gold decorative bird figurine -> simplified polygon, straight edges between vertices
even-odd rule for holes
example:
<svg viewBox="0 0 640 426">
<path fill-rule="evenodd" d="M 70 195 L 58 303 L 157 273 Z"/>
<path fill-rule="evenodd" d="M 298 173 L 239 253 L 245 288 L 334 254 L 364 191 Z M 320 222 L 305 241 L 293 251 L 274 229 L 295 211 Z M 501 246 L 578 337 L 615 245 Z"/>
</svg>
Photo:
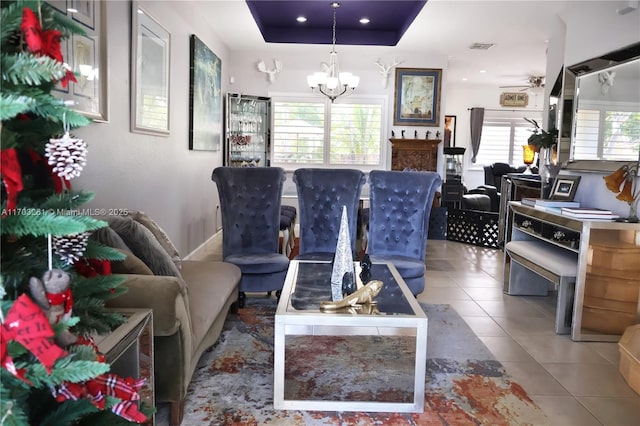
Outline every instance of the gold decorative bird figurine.
<svg viewBox="0 0 640 426">
<path fill-rule="evenodd" d="M 340 301 L 332 302 L 334 301 L 324 301 L 320 303 L 320 310 L 333 311 L 347 307 L 355 307 L 359 305 L 378 303 L 373 300 L 379 293 L 383 286 L 383 282 L 378 280 L 373 280 L 353 293 L 345 297 Z"/>
</svg>

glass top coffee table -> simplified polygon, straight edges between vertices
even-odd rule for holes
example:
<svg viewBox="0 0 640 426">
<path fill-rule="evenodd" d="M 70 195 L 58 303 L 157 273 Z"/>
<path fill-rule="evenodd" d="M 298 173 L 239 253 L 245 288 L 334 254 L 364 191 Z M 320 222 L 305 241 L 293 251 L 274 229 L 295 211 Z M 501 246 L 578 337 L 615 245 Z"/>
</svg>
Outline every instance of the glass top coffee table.
<svg viewBox="0 0 640 426">
<path fill-rule="evenodd" d="M 320 301 L 331 301 L 330 279 L 332 268 L 330 262 L 301 261 L 291 260 L 275 316 L 274 349 L 274 409 L 335 411 L 392 412 L 423 412 L 426 364 L 427 334 L 427 317 L 393 265 L 389 263 L 373 263 L 371 270 L 371 279 L 383 281 L 384 285 L 372 308 L 355 311 L 343 310 L 336 312 L 319 311 Z M 415 361 L 413 383 L 413 402 L 321 400 L 313 399 L 285 399 L 285 349 L 287 336 L 409 336 L 415 339 Z M 360 266 L 355 263 L 356 275 L 360 273 Z"/>
</svg>

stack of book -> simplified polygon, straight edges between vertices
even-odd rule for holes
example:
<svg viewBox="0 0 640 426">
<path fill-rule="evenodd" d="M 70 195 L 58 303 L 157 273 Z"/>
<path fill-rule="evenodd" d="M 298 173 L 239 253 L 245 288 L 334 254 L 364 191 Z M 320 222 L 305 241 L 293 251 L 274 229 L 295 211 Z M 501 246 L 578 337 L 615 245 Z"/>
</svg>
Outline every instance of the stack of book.
<svg viewBox="0 0 640 426">
<path fill-rule="evenodd" d="M 567 216 L 581 219 L 598 220 L 614 220 L 620 217 L 609 210 L 589 207 L 562 207 L 561 210 L 561 214 Z"/>
<path fill-rule="evenodd" d="M 558 210 L 558 214 L 561 208 L 567 207 L 571 207 L 576 208 L 580 207 L 580 203 L 576 201 L 557 200 L 534 198 L 529 198 L 525 197 L 520 200 L 523 205 L 525 205 L 545 209 Z"/>
</svg>

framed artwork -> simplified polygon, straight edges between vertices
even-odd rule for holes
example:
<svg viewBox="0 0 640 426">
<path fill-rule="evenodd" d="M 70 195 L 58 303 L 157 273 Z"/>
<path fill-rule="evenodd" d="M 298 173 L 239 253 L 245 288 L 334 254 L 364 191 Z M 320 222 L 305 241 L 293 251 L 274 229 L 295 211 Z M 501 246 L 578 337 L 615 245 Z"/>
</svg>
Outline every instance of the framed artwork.
<svg viewBox="0 0 640 426">
<path fill-rule="evenodd" d="M 169 136 L 170 128 L 170 33 L 134 1 L 132 5 L 132 23 L 131 100 L 131 115 L 130 124 L 132 132 L 164 136 Z"/>
<path fill-rule="evenodd" d="M 221 82 L 221 60 L 195 35 L 190 36 L 190 79 L 189 108 L 190 112 L 189 121 L 189 149 L 198 150 L 219 151 L 221 146 L 222 128 L 222 105 Z"/>
<path fill-rule="evenodd" d="M 453 115 L 445 115 L 444 134 L 444 147 L 455 147 L 456 137 L 456 122 L 457 116 Z"/>
<path fill-rule="evenodd" d="M 53 95 L 69 103 L 69 107 L 96 121 L 108 122 L 108 109 L 107 86 L 108 78 L 107 55 L 107 38 L 104 32 L 106 28 L 106 2 L 97 0 L 50 0 L 45 3 L 58 13 L 66 16 L 78 23 L 85 30 L 86 36 L 75 34 L 69 38 L 61 41 L 64 59 L 69 67 L 75 74 L 77 82 L 69 82 L 68 88 L 62 88 L 59 84 L 52 90 Z"/>
<path fill-rule="evenodd" d="M 82 24 L 88 28 L 94 30 L 96 26 L 96 1 L 92 0 L 70 0 L 70 6 L 75 12 L 71 13 L 72 19 Z"/>
<path fill-rule="evenodd" d="M 558 175 L 555 179 L 550 195 L 550 199 L 555 200 L 573 201 L 575 195 L 577 190 L 578 184 L 580 180 L 580 176 Z"/>
<path fill-rule="evenodd" d="M 442 69 L 430 69 L 396 68 L 394 104 L 394 125 L 425 126 L 439 126 L 441 81 Z"/>
<path fill-rule="evenodd" d="M 528 104 L 528 93 L 514 92 L 516 93 L 503 92 L 500 96 L 500 105 L 504 107 L 526 107 Z"/>
</svg>

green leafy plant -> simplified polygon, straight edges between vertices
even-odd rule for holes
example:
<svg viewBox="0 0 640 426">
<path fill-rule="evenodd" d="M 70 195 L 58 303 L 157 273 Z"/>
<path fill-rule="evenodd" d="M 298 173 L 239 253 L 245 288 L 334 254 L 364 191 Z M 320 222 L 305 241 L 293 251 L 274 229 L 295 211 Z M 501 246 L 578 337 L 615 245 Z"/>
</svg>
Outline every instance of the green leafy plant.
<svg viewBox="0 0 640 426">
<path fill-rule="evenodd" d="M 553 128 L 549 131 L 546 131 L 541 128 L 535 120 L 524 117 L 525 120 L 533 125 L 534 129 L 530 130 L 534 133 L 528 138 L 528 144 L 533 145 L 539 148 L 550 148 L 557 143 L 558 129 Z"/>
</svg>

